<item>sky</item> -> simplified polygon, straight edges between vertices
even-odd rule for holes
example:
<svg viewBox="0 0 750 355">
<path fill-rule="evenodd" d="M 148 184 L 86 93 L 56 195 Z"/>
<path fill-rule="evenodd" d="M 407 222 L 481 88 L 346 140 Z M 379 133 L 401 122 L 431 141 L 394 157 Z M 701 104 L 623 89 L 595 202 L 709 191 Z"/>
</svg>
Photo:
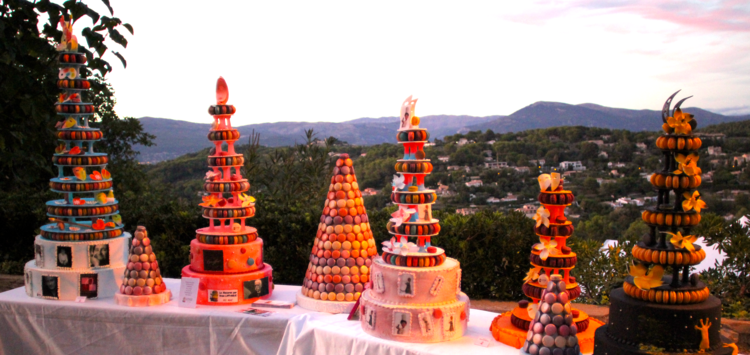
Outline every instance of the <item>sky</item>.
<svg viewBox="0 0 750 355">
<path fill-rule="evenodd" d="M 573 104 L 594 103 L 610 107 L 659 110 L 670 93 L 682 88 L 680 97 L 695 95 L 682 106 L 695 106 L 725 114 L 750 114 L 750 1 L 577 0 L 567 1 L 389 1 L 367 2 L 337 1 L 178 1 L 110 0 L 116 16 L 134 26 L 134 35 L 126 34 L 130 44 L 124 49 L 111 41 L 110 47 L 126 56 L 127 69 L 111 54 L 104 55 L 115 68 L 107 77 L 116 91 L 116 110 L 121 117 L 158 117 L 209 123 L 208 106 L 215 103 L 215 81 L 222 75 L 229 85 L 229 102 L 238 108 L 233 125 L 286 121 L 320 121 L 339 122 L 362 117 L 397 116 L 401 102 L 410 94 L 419 99 L 416 110 L 418 116 L 441 114 L 484 116 L 507 115 L 540 100 Z M 86 2 L 105 16 L 108 10 L 98 1 Z M 74 26 L 78 31 L 87 25 L 82 21 Z"/>
</svg>

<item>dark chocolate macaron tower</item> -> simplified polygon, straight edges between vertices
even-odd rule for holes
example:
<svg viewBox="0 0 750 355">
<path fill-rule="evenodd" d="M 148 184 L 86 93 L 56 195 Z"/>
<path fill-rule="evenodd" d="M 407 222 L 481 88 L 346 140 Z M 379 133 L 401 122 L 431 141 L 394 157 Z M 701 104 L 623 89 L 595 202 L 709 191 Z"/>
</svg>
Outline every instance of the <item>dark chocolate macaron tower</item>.
<svg viewBox="0 0 750 355">
<path fill-rule="evenodd" d="M 369 281 L 372 259 L 377 256 L 377 250 L 355 173 L 352 160 L 348 154 L 341 154 L 336 161 L 328 192 L 300 294 L 297 294 L 297 302 L 301 307 L 317 311 L 332 313 L 340 313 L 350 311 Z"/>
<path fill-rule="evenodd" d="M 530 324 L 524 345 L 521 349 L 521 354 L 526 355 L 577 355 L 581 353 L 578 343 L 577 331 L 568 295 L 568 288 L 561 275 L 553 273 L 550 277 L 546 287 L 542 292 L 538 308 Z"/>
<path fill-rule="evenodd" d="M 649 352 L 692 354 L 697 353 L 731 354 L 733 349 L 724 345 L 719 334 L 721 326 L 721 301 L 710 294 L 707 286 L 699 278 L 697 274 L 690 274 L 690 268 L 705 259 L 706 254 L 696 242 L 697 236 L 692 235 L 692 231 L 701 219 L 700 210 L 707 207 L 697 190 L 701 183 L 701 169 L 697 166 L 698 152 L 703 142 L 692 133 L 697 124 L 692 115 L 682 111 L 680 106 L 687 98 L 677 102 L 670 117 L 670 106 L 675 92 L 665 103 L 662 112 L 664 134 L 657 138 L 656 143 L 662 154 L 663 167 L 651 176 L 650 180 L 658 193 L 657 204 L 643 211 L 642 218 L 651 230 L 633 247 L 632 256 L 636 261 L 630 267 L 630 276 L 626 278 L 622 288 L 615 289 L 610 295 L 610 311 L 607 325 L 597 330 L 594 354 L 610 355 L 641 354 Z"/>
</svg>

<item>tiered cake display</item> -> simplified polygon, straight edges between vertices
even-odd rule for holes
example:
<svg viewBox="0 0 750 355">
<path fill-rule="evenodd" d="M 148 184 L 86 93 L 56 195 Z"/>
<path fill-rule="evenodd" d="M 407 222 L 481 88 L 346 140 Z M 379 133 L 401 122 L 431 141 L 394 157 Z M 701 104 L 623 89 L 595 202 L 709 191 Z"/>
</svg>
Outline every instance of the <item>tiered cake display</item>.
<svg viewBox="0 0 750 355">
<path fill-rule="evenodd" d="M 680 100 L 669 118 L 670 104 L 676 93 L 665 102 L 662 113 L 664 135 L 656 139 L 656 146 L 663 151 L 663 168 L 653 174 L 650 180 L 658 192 L 657 205 L 644 210 L 642 218 L 651 229 L 633 249 L 632 254 L 636 261 L 630 268 L 630 276 L 625 281 L 623 287 L 615 290 L 609 295 L 611 303 L 608 324 L 597 330 L 594 354 L 618 355 L 656 353 L 698 353 L 731 354 L 734 348 L 723 346 L 719 333 L 721 326 L 721 301 L 710 295 L 707 287 L 696 274 L 690 274 L 690 268 L 705 259 L 706 253 L 695 242 L 697 237 L 690 233 L 701 220 L 700 210 L 706 207 L 697 190 L 701 183 L 701 170 L 697 167 L 698 151 L 702 144 L 701 139 L 691 133 L 697 124 L 692 115 L 681 111 L 680 106 L 686 99 Z M 671 275 L 662 276 L 669 268 Z"/>
<path fill-rule="evenodd" d="M 432 171 L 432 165 L 425 155 L 423 148 L 429 137 L 428 131 L 419 127 L 419 118 L 414 115 L 416 100 L 409 97 L 401 106 L 401 125 L 397 135 L 398 142 L 404 145 L 404 157 L 397 162 L 396 171 L 400 174 L 394 178 L 391 200 L 400 207 L 393 215 L 387 227 L 392 239 L 384 243 L 382 256 L 373 261 L 371 287 L 363 292 L 360 301 L 360 321 L 365 332 L 377 337 L 406 342 L 422 343 L 446 341 L 462 337 L 467 327 L 470 303 L 468 298 L 461 290 L 461 270 L 458 260 L 446 257 L 443 249 L 431 245 L 430 237 L 437 235 L 440 230 L 439 221 L 432 218 L 431 209 L 436 200 L 435 192 L 424 187 L 424 177 Z M 418 245 L 408 242 L 407 237 L 417 237 Z"/>
<path fill-rule="evenodd" d="M 61 18 L 60 22 L 63 28 L 62 42 L 56 47 L 59 52 L 58 62 L 60 67 L 58 85 L 62 90 L 56 110 L 63 120 L 57 124 L 57 138 L 62 142 L 56 149 L 52 161 L 57 167 L 58 176 L 50 180 L 51 191 L 63 193 L 63 199 L 47 201 L 46 210 L 51 222 L 41 227 L 41 234 L 35 238 L 35 259 L 25 264 L 25 277 L 26 291 L 29 296 L 49 299 L 72 300 L 82 296 L 92 298 L 113 296 L 121 283 L 128 254 L 129 233 L 124 233 L 118 203 L 112 191 L 113 181 L 107 169 L 108 155 L 94 151 L 94 143 L 102 138 L 102 132 L 88 125 L 94 118 L 94 105 L 82 101 L 82 94 L 90 88 L 89 80 L 80 78 L 81 71 L 85 69 L 86 56 L 78 52 L 77 39 L 72 34 L 72 24 Z"/>
<path fill-rule="evenodd" d="M 210 106 L 208 111 L 214 118 L 213 126 L 208 135 L 208 139 L 214 143 L 207 160 L 211 170 L 206 173 L 204 188 L 208 195 L 203 197 L 202 210 L 203 217 L 209 219 L 209 226 L 196 230 L 196 239 L 192 240 L 190 247 L 190 265 L 183 268 L 181 276 L 200 279 L 197 303 L 204 305 L 231 305 L 251 303 L 261 298 L 265 299 L 271 296 L 273 287 L 271 266 L 263 262 L 263 240 L 258 237 L 256 229 L 246 225 L 246 219 L 253 217 L 255 213 L 254 197 L 244 194 L 250 187 L 248 180 L 242 177 L 240 170 L 244 164 L 244 156 L 235 152 L 234 144 L 240 137 L 239 132 L 231 127 L 230 118 L 237 111 L 233 105 L 227 105 L 228 95 L 228 88 L 223 78 L 218 78 L 216 92 L 217 104 Z"/>
<path fill-rule="evenodd" d="M 370 270 L 373 260 L 377 255 L 377 250 L 355 174 L 352 161 L 347 154 L 341 154 L 335 164 L 328 193 L 302 287 L 301 293 L 297 295 L 297 302 L 301 307 L 317 311 L 332 313 L 348 312 L 359 298 L 370 278 Z"/>
<path fill-rule="evenodd" d="M 138 226 L 131 244 L 129 260 L 124 274 L 124 278 L 119 291 L 115 296 L 115 300 L 117 304 L 129 306 L 151 306 L 160 305 L 169 302 L 171 293 L 163 282 L 158 263 L 145 227 Z"/>
<path fill-rule="evenodd" d="M 570 291 L 560 274 L 552 274 L 545 288 L 540 295 L 540 301 L 535 309 L 525 341 L 520 353 L 524 355 L 577 355 L 582 353 L 576 335 L 578 331 L 568 295 Z"/>
<path fill-rule="evenodd" d="M 535 232 L 541 241 L 533 246 L 530 257 L 531 268 L 524 280 L 522 292 L 533 301 L 522 300 L 515 309 L 499 316 L 492 323 L 490 329 L 495 339 L 513 347 L 521 348 L 537 309 L 544 290 L 548 286 L 551 274 L 561 274 L 565 287 L 565 297 L 571 301 L 580 296 L 581 290 L 574 277 L 570 274 L 577 261 L 577 255 L 566 245 L 566 241 L 573 233 L 573 224 L 565 218 L 564 211 L 575 199 L 571 191 L 563 190 L 563 181 L 558 173 L 540 175 L 538 179 L 541 191 L 538 198 L 541 205 L 534 217 L 536 221 Z M 574 309 L 570 311 L 575 323 L 574 329 L 580 341 L 579 346 L 583 352 L 591 352 L 594 344 L 594 331 L 604 323 L 588 316 L 585 312 Z"/>
</svg>

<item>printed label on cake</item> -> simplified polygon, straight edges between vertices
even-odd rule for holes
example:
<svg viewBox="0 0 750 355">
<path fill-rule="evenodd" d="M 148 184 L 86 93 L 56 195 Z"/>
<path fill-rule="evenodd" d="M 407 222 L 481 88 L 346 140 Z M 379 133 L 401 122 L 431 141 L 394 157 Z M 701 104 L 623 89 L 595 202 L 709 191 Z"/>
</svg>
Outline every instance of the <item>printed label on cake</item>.
<svg viewBox="0 0 750 355">
<path fill-rule="evenodd" d="M 392 331 L 393 335 L 402 336 L 407 336 L 410 334 L 411 322 L 411 313 L 406 311 L 394 311 L 393 316 L 393 327 Z"/>
<path fill-rule="evenodd" d="M 57 262 L 56 266 L 59 268 L 68 269 L 73 268 L 72 247 L 70 246 L 56 246 L 56 262 Z"/>
<path fill-rule="evenodd" d="M 384 293 L 385 290 L 384 285 L 384 281 L 382 273 L 378 272 L 377 271 L 374 275 L 374 291 L 378 293 Z"/>
<path fill-rule="evenodd" d="M 100 244 L 96 245 L 89 245 L 89 267 L 94 268 L 102 267 L 106 267 L 110 265 L 109 244 Z"/>
<path fill-rule="evenodd" d="M 368 307 L 362 307 L 362 314 L 364 315 L 365 325 L 368 328 L 373 330 L 375 329 L 376 321 L 376 313 L 374 308 Z"/>
<path fill-rule="evenodd" d="M 32 275 L 31 270 L 27 269 L 24 274 L 25 278 L 25 289 L 26 293 L 29 297 L 33 297 L 32 290 Z"/>
<path fill-rule="evenodd" d="M 269 294 L 269 286 L 268 277 L 263 277 L 265 278 L 247 281 L 243 282 L 244 295 L 244 299 L 248 299 L 260 297 L 264 296 Z"/>
<path fill-rule="evenodd" d="M 440 276 L 437 276 L 432 285 L 430 290 L 430 294 L 434 296 L 437 295 L 437 294 L 442 287 L 444 280 L 443 276 L 438 275 Z"/>
<path fill-rule="evenodd" d="M 205 271 L 224 271 L 223 252 L 222 250 L 203 250 L 203 267 Z"/>
<path fill-rule="evenodd" d="M 42 290 L 41 295 L 43 298 L 54 299 L 59 299 L 59 279 L 57 276 L 49 275 L 41 275 L 42 283 Z"/>
<path fill-rule="evenodd" d="M 422 335 L 424 336 L 428 336 L 433 334 L 433 326 L 432 315 L 429 313 L 421 313 L 418 317 L 419 319 L 419 323 Z"/>
<path fill-rule="evenodd" d="M 398 294 L 403 297 L 413 297 L 415 294 L 415 274 L 411 273 L 404 272 L 400 272 L 398 278 Z"/>
<path fill-rule="evenodd" d="M 98 274 L 80 274 L 79 295 L 87 298 L 97 298 L 98 294 Z"/>
<path fill-rule="evenodd" d="M 444 315 L 443 320 L 443 325 L 444 335 L 447 337 L 452 336 L 456 332 L 457 326 L 457 318 L 454 312 L 443 312 Z"/>
<path fill-rule="evenodd" d="M 239 299 L 239 294 L 237 290 L 212 290 L 208 289 L 208 299 L 210 303 L 237 303 Z"/>
<path fill-rule="evenodd" d="M 35 244 L 35 262 L 37 267 L 42 268 L 44 267 L 44 251 L 43 246 L 39 244 Z"/>
</svg>

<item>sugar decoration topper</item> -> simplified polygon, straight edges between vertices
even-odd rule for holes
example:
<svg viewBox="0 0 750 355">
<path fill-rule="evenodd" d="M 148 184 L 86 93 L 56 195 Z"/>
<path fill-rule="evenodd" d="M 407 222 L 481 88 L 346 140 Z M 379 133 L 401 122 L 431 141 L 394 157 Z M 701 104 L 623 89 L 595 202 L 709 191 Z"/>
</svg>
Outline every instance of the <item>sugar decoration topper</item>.
<svg viewBox="0 0 750 355">
<path fill-rule="evenodd" d="M 415 116 L 415 106 L 418 99 L 412 99 L 411 95 L 405 99 L 401 106 L 400 119 L 400 129 L 403 130 L 407 129 L 418 128 L 419 122 L 419 118 Z"/>
<path fill-rule="evenodd" d="M 63 31 L 63 35 L 60 42 L 56 47 L 56 51 L 77 51 L 78 47 L 78 42 L 76 36 L 72 34 L 72 25 L 73 21 L 66 21 L 64 16 L 62 16 L 59 21 Z"/>
</svg>

